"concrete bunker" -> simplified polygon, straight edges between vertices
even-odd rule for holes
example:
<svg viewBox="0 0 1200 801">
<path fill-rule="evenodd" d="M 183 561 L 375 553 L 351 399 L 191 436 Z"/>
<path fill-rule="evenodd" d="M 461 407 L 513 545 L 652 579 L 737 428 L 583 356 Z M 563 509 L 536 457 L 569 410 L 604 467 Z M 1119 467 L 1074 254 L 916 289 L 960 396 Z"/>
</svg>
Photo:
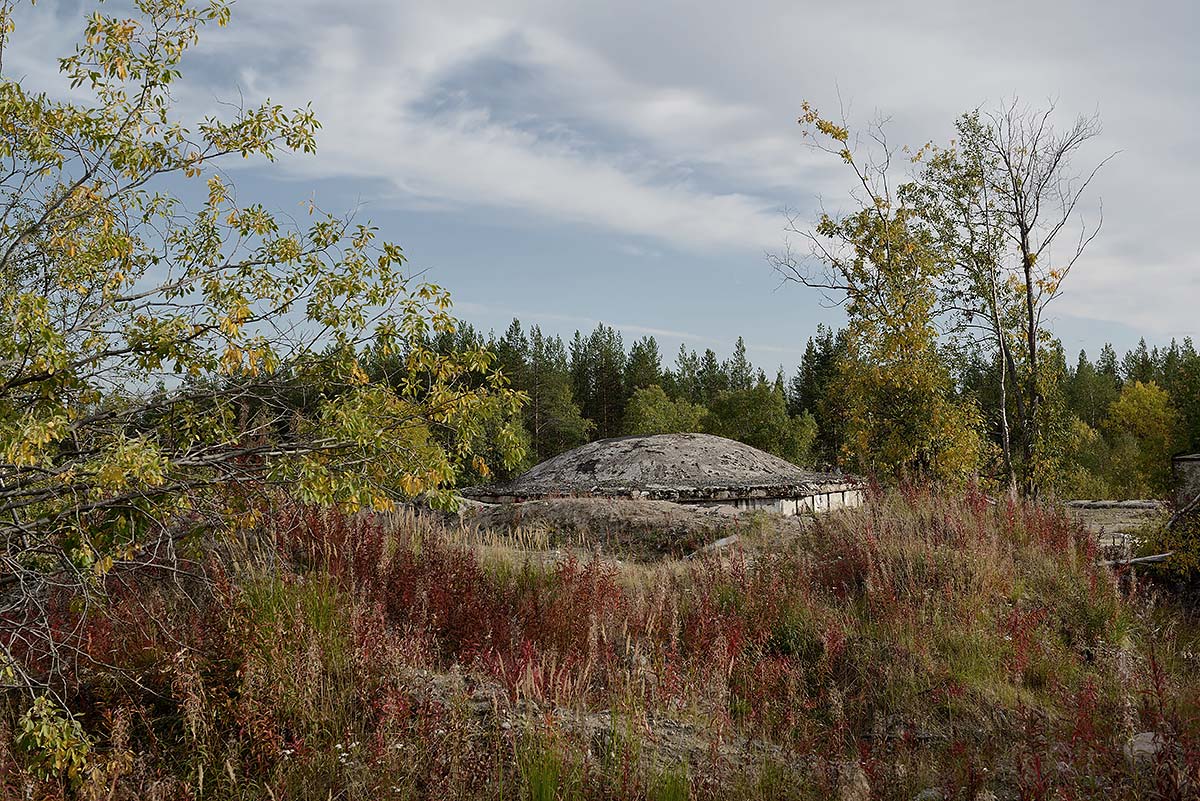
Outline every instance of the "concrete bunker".
<svg viewBox="0 0 1200 801">
<path fill-rule="evenodd" d="M 746 444 L 714 435 L 687 433 L 612 438 L 591 442 L 542 462 L 511 482 L 470 488 L 462 492 L 467 498 L 486 503 L 519 503 L 524 501 L 566 497 L 620 498 L 671 501 L 683 505 L 728 506 L 747 511 L 760 510 L 786 515 L 822 512 L 861 505 L 864 499 L 864 482 L 858 478 L 841 474 L 812 472 Z"/>
</svg>

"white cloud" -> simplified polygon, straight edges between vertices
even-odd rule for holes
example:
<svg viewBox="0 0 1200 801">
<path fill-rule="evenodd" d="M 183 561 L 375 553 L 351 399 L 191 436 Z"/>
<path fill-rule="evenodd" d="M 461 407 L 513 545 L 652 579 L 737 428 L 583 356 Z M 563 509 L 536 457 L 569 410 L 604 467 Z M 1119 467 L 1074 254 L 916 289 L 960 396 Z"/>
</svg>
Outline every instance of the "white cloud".
<svg viewBox="0 0 1200 801">
<path fill-rule="evenodd" d="M 601 323 L 626 334 L 660 337 L 683 342 L 706 344 L 718 344 L 718 340 L 708 336 L 665 328 L 575 315 L 565 315 L 557 312 L 520 310 L 495 306 L 490 304 L 467 301 L 455 302 L 455 313 L 463 316 L 511 319 L 515 318 L 534 325 L 545 322 L 556 323 L 564 323 L 586 329 L 585 334 Z"/>
<path fill-rule="evenodd" d="M 290 161 L 291 167 L 311 175 L 384 178 L 409 195 L 468 206 L 492 206 L 515 209 L 563 222 L 600 227 L 625 235 L 637 235 L 685 249 L 729 248 L 758 249 L 778 244 L 782 227 L 778 200 L 736 191 L 715 191 L 667 166 L 656 155 L 587 150 L 575 143 L 497 119 L 487 107 L 473 106 L 430 115 L 413 108 L 442 76 L 515 36 L 516 30 L 488 20 L 454 33 L 452 46 L 437 33 L 449 29 L 438 20 L 420 16 L 404 23 L 428 27 L 424 45 L 411 54 L 398 46 L 391 58 L 365 47 L 366 33 L 343 24 L 327 27 L 310 37 L 300 57 L 310 68 L 266 74 L 260 69 L 242 73 L 249 94 L 295 99 L 311 97 L 323 122 L 319 158 Z M 527 62 L 588 95 L 579 107 L 597 121 L 625 125 L 632 119 L 635 134 L 654 137 L 656 146 L 670 133 L 664 120 L 679 112 L 678 129 L 701 128 L 700 119 L 710 115 L 720 124 L 738 115 L 736 108 L 721 109 L 692 92 L 644 92 L 632 101 L 629 119 L 621 117 L 617 96 L 637 93 L 596 62 L 552 35 L 521 34 L 532 43 Z M 691 139 L 689 158 L 721 161 Z"/>
<path fill-rule="evenodd" d="M 323 123 L 318 157 L 285 162 L 298 175 L 385 181 L 406 205 L 472 214 L 496 208 L 542 223 L 584 226 L 612 232 L 617 247 L 662 248 L 662 269 L 696 251 L 756 253 L 782 246 L 780 206 L 805 206 L 821 195 L 836 209 L 847 186 L 843 172 L 802 146 L 793 119 L 803 98 L 830 109 L 842 92 L 860 123 L 878 109 L 894 115 L 894 140 L 913 143 L 948 137 L 956 113 L 1018 93 L 1033 100 L 1062 97 L 1064 115 L 1103 106 L 1107 130 L 1098 151 L 1125 150 L 1096 183 L 1105 198 L 1106 228 L 1073 275 L 1056 313 L 1126 324 L 1159 336 L 1194 331 L 1200 283 L 1191 241 L 1200 158 L 1191 139 L 1199 116 L 1194 77 L 1200 67 L 1191 38 L 1200 5 L 1166 1 L 1152 14 L 1132 14 L 1127 6 L 1071 0 L 1050 4 L 1019 0 L 1014 8 L 930 0 L 920 15 L 899 6 L 816 5 L 767 0 L 746 5 L 672 1 L 575 4 L 552 0 L 330 3 L 323 0 L 256 0 L 235 5 L 233 27 L 204 36 L 199 52 L 207 79 L 179 91 L 190 109 L 212 110 L 240 84 L 248 98 L 268 95 L 290 107 L 311 99 Z M 63 54 L 83 23 L 67 24 L 40 11 L 28 13 L 6 59 L 6 72 L 54 84 L 44 53 Z"/>
</svg>

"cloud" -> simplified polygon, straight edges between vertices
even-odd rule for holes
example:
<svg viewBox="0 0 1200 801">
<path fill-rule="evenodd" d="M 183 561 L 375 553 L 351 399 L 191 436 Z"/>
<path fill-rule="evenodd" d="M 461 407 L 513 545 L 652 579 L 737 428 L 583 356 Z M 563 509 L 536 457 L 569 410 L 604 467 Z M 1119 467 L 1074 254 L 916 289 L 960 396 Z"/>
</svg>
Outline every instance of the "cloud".
<svg viewBox="0 0 1200 801">
<path fill-rule="evenodd" d="M 794 125 L 796 108 L 805 96 L 835 108 L 842 85 L 852 121 L 863 122 L 877 109 L 892 113 L 895 141 L 912 142 L 947 136 L 956 113 L 1022 89 L 1036 99 L 1072 91 L 1062 115 L 1092 110 L 1101 97 L 1133 108 L 1160 109 L 1177 132 L 1191 129 L 1193 113 L 1164 98 L 1165 87 L 1142 92 L 1143 67 L 1122 56 L 1130 69 L 1098 80 L 1087 71 L 1112 55 L 1104 46 L 1120 32 L 1103 13 L 1077 23 L 1078 39 L 1057 50 L 1046 48 L 1043 33 L 1013 42 L 1006 37 L 1019 31 L 1007 15 L 947 10 L 943 18 L 915 18 L 890 12 L 872 16 L 844 9 L 809 15 L 801 48 L 770 50 L 780 43 L 782 20 L 798 21 L 775 3 L 762 13 L 723 15 L 710 9 L 676 19 L 685 33 L 652 59 L 650 39 L 665 32 L 663 17 L 620 3 L 609 11 L 631 30 L 629 41 L 616 38 L 593 14 L 548 11 L 546 4 L 413 6 L 365 6 L 353 24 L 314 25 L 321 7 L 301 3 L 289 13 L 310 32 L 297 56 L 313 66 L 258 75 L 262 91 L 313 99 L 326 122 L 320 158 L 295 166 L 306 174 L 385 178 L 404 196 L 456 206 L 467 214 L 487 207 L 511 210 L 545 221 L 596 228 L 685 251 L 778 249 L 783 241 L 780 211 L 785 204 L 811 208 L 819 195 L 836 211 L 849 189 L 839 168 L 803 147 Z M 1148 181 L 1179 198 L 1186 195 L 1200 168 L 1191 152 L 1183 175 L 1132 140 L 1124 120 L 1118 117 L 1088 159 L 1122 147 L 1129 151 L 1102 174 L 1096 189 L 1107 195 L 1108 227 L 1072 278 L 1062 310 L 1076 316 L 1125 321 L 1158 333 L 1187 326 L 1184 295 L 1158 302 L 1161 287 L 1186 279 L 1189 265 L 1172 237 L 1141 238 L 1144 281 L 1132 281 L 1130 264 L 1118 254 L 1145 205 L 1112 188 Z M 703 52 L 706 44 L 724 32 L 734 39 L 762 42 L 767 52 Z M 1168 203 L 1159 211 L 1167 229 L 1185 227 L 1181 209 Z M 901 40 L 909 44 L 898 61 L 880 59 Z M 1071 9 L 1053 9 L 1043 17 L 1071 19 Z M 684 77 L 672 65 L 676 59 L 696 71 Z M 758 66 L 761 82 L 744 73 L 746 63 Z M 729 91 L 729 75 L 736 75 L 740 95 Z M 627 54 L 637 59 L 637 69 L 620 59 Z M 379 47 L 380 40 L 395 37 L 394 47 Z"/>
<path fill-rule="evenodd" d="M 770 0 L 739 4 L 620 0 L 592 5 L 546 0 L 327 3 L 323 0 L 259 0 L 234 6 L 234 26 L 201 39 L 197 72 L 178 94 L 189 111 L 218 111 L 217 98 L 270 96 L 290 107 L 311 100 L 324 124 L 318 157 L 284 161 L 294 177 L 352 179 L 397 207 L 612 234 L 615 247 L 659 251 L 654 268 L 687 276 L 687 260 L 698 253 L 752 255 L 783 246 L 781 207 L 811 211 L 820 197 L 836 211 L 850 189 L 840 166 L 804 148 L 793 120 L 804 98 L 829 111 L 844 101 L 852 122 L 862 123 L 878 111 L 890 116 L 895 142 L 945 141 L 957 113 L 1019 93 L 1032 101 L 1059 98 L 1064 119 L 1078 112 L 1104 111 L 1105 134 L 1087 160 L 1123 150 L 1095 184 L 1105 203 L 1106 228 L 1075 270 L 1055 313 L 1134 326 L 1158 337 L 1194 331 L 1200 283 L 1191 241 L 1200 158 L 1191 136 L 1200 121 L 1195 79 L 1200 63 L 1191 35 L 1200 23 L 1200 5 L 1182 0 L 1160 3 L 1153 14 L 1133 14 L 1126 3 L 1018 0 L 1005 6 L 928 0 L 918 14 L 902 4 L 799 4 Z M 52 82 L 43 53 L 67 51 L 78 0 L 56 0 L 49 15 L 29 13 L 6 61 L 6 71 Z M 666 330 L 699 326 L 687 320 Z"/>
<path fill-rule="evenodd" d="M 720 132 L 735 123 L 750 124 L 749 109 L 718 102 L 691 88 L 646 88 L 619 75 L 605 60 L 549 30 L 483 14 L 463 16 L 416 7 L 366 6 L 352 18 L 330 16 L 327 4 L 297 3 L 286 8 L 266 0 L 250 8 L 241 6 L 231 36 L 221 32 L 204 41 L 200 50 L 209 68 L 206 84 L 189 84 L 179 95 L 197 113 L 215 113 L 234 84 L 248 97 L 268 97 L 294 107 L 311 99 L 323 124 L 317 158 L 287 159 L 284 163 L 299 176 L 383 180 L 393 185 L 396 203 L 446 206 L 469 211 L 488 207 L 518 211 L 553 222 L 587 226 L 645 238 L 685 250 L 720 249 L 758 250 L 778 243 L 782 226 L 779 199 L 758 191 L 751 173 L 766 173 L 763 158 L 722 155 L 731 137 Z M 505 67 L 525 78 L 519 87 L 490 88 L 487 75 L 456 93 L 455 79 L 474 70 L 496 72 Z M 772 148 L 769 141 L 740 131 L 745 153 Z M 505 109 L 506 94 L 530 93 L 529 108 Z M 707 181 L 698 171 L 723 172 L 737 180 Z M 259 31 L 278 25 L 276 36 L 264 41 Z M 235 74 L 221 75 L 231 62 L 242 65 Z"/>
</svg>

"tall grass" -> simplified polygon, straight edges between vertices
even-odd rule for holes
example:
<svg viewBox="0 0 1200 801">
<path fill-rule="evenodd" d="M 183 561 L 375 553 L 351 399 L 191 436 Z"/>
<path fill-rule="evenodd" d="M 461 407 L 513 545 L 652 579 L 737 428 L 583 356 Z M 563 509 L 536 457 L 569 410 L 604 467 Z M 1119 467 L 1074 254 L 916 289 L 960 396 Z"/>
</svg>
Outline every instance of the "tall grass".
<svg viewBox="0 0 1200 801">
<path fill-rule="evenodd" d="M 869 791 L 875 797 L 907 798 L 936 787 L 947 797 L 1186 797 L 1200 785 L 1200 679 L 1195 632 L 1163 626 L 1164 615 L 1139 594 L 1125 598 L 1109 570 L 1097 566 L 1095 543 L 1072 519 L 1052 509 L 913 488 L 875 498 L 864 510 L 826 516 L 797 536 L 745 553 L 630 568 L 596 557 L 525 555 L 521 543 L 462 531 L 412 513 L 383 518 L 288 506 L 271 509 L 256 540 L 207 564 L 212 582 L 186 595 L 158 576 L 121 576 L 105 615 L 84 621 L 80 642 L 93 662 L 71 676 L 67 696 L 94 741 L 97 770 L 82 791 L 131 798 L 823 798 Z M 69 782 L 35 777 L 30 756 L 12 744 L 20 703 L 13 702 L 0 730 L 0 774 L 10 795 L 67 794 Z M 1131 758 L 1126 745 L 1140 733 L 1155 753 Z"/>
</svg>

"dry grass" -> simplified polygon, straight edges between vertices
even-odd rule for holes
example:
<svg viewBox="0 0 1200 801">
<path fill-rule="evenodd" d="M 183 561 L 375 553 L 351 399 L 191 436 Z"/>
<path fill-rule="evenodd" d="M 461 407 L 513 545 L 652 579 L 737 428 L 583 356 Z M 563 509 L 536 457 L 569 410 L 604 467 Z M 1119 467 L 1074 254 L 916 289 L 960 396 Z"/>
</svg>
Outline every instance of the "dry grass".
<svg viewBox="0 0 1200 801">
<path fill-rule="evenodd" d="M 550 546 L 553 538 L 537 532 L 500 533 L 450 526 L 419 514 L 349 518 L 328 511 L 276 507 L 258 539 L 207 565 L 214 581 L 189 601 L 158 578 L 129 576 L 104 618 L 86 621 L 89 655 L 125 670 L 86 670 L 70 678 L 70 698 L 94 744 L 95 775 L 77 790 L 117 798 L 746 798 L 912 797 L 931 787 L 953 798 L 1188 797 L 1200 784 L 1198 632 L 1140 592 L 1125 597 L 1112 574 L 1096 566 L 1095 541 L 1074 519 L 1054 510 L 914 489 L 877 498 L 863 511 L 834 514 L 775 538 L 765 517 L 741 548 L 697 560 L 638 564 Z M 17 796 L 65 794 L 70 782 L 35 778 L 28 753 L 0 731 L 0 787 Z M 1136 766 L 1123 750 L 1141 732 L 1160 748 Z M 19 710 L 14 704 L 3 723 L 12 730 Z"/>
</svg>

